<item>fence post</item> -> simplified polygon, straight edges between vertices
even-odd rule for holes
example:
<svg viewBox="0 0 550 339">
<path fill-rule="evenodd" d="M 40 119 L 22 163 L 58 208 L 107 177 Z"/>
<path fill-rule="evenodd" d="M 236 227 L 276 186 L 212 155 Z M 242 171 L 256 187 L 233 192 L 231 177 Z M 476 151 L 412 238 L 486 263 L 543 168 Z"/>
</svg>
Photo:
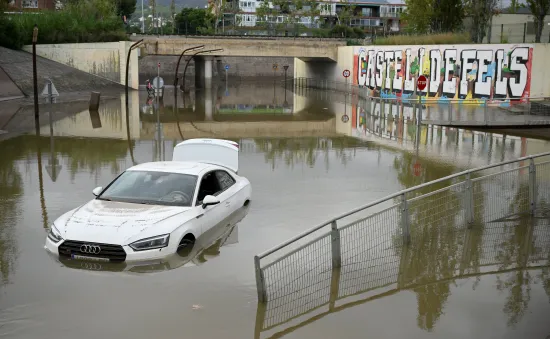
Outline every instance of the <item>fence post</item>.
<svg viewBox="0 0 550 339">
<path fill-rule="evenodd" d="M 468 224 L 468 228 L 471 228 L 474 221 L 474 197 L 473 186 L 470 173 L 469 172 L 466 176 L 466 190 L 465 192 L 466 196 L 466 200 L 465 205 L 466 203 L 466 220 Z"/>
<path fill-rule="evenodd" d="M 331 238 L 332 260 L 332 269 L 341 267 L 341 254 L 340 233 L 337 227 L 337 223 L 335 219 L 334 221 L 331 222 Z"/>
<path fill-rule="evenodd" d="M 527 42 L 526 41 L 526 36 L 527 22 L 524 23 L 523 38 L 523 43 Z"/>
<path fill-rule="evenodd" d="M 410 224 L 409 219 L 408 206 L 406 196 L 407 195 L 403 194 L 401 196 L 401 219 L 403 234 L 403 243 L 405 244 L 409 244 L 410 242 Z"/>
<path fill-rule="evenodd" d="M 422 99 L 420 95 L 418 98 L 418 112 L 417 123 L 419 127 L 421 125 L 422 117 Z"/>
<path fill-rule="evenodd" d="M 452 112 L 453 114 L 452 109 L 452 99 L 450 99 L 449 102 L 449 124 L 453 123 L 452 122 L 452 117 L 453 119 Z"/>
<path fill-rule="evenodd" d="M 484 99 L 484 122 L 486 126 L 488 123 L 488 112 L 487 99 Z"/>
<path fill-rule="evenodd" d="M 258 297 L 258 301 L 262 303 L 267 301 L 266 300 L 265 280 L 264 277 L 263 272 L 260 267 L 260 259 L 258 256 L 254 256 L 255 274 L 256 280 L 256 284 Z"/>
<path fill-rule="evenodd" d="M 534 215 L 536 208 L 537 189 L 536 182 L 536 167 L 534 162 L 534 158 L 530 158 L 529 171 L 529 193 L 530 207 L 530 211 L 531 215 Z"/>
</svg>

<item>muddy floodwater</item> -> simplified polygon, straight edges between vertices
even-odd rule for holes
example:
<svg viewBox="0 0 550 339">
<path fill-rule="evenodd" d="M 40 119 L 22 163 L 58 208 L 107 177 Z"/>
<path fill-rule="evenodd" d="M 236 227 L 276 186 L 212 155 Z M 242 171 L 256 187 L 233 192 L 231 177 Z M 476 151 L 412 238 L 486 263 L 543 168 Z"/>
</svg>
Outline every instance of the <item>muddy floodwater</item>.
<svg viewBox="0 0 550 339">
<path fill-rule="evenodd" d="M 338 99 L 315 91 L 297 94 L 277 83 L 231 83 L 211 89 L 175 95 L 167 88 L 163 100 L 149 99 L 144 91 L 131 93 L 127 107 L 123 96 L 103 102 L 99 113 L 58 111 L 55 107 L 43 110 L 39 136 L 33 130 L 0 140 L 0 338 L 91 338 L 343 338 L 549 338 L 550 322 L 550 215 L 545 213 L 535 221 L 518 220 L 493 224 L 490 232 L 471 234 L 467 240 L 498 260 L 484 263 L 481 259 L 457 276 L 446 262 L 462 257 L 453 253 L 454 244 L 464 244 L 463 235 L 442 236 L 437 248 L 419 246 L 407 266 L 407 276 L 416 283 L 404 289 L 372 289 L 326 309 L 311 310 L 291 320 L 283 311 L 270 312 L 270 305 L 258 307 L 253 261 L 254 256 L 321 222 L 396 191 L 471 168 L 550 150 L 550 141 L 424 125 L 418 130 L 412 121 L 400 121 L 393 115 L 367 116 L 347 98 Z M 252 202 L 233 226 L 213 230 L 197 242 L 191 253 L 168 262 L 113 266 L 92 262 L 60 260 L 47 254 L 43 247 L 49 226 L 63 213 L 91 200 L 94 187 L 105 186 L 120 172 L 136 163 L 171 159 L 173 146 L 181 140 L 199 137 L 227 138 L 240 143 L 240 173 L 252 182 Z M 330 296 L 310 288 L 314 297 L 329 300 Z M 530 263 L 529 268 L 518 263 L 520 259 Z M 550 180 L 550 172 L 540 178 Z"/>
</svg>

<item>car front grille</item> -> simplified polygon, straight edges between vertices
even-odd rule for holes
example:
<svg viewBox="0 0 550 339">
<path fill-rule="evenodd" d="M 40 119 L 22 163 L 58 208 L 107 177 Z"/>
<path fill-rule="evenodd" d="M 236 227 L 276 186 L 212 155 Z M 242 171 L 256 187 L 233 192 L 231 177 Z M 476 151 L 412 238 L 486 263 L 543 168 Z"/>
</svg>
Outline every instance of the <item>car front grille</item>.
<svg viewBox="0 0 550 339">
<path fill-rule="evenodd" d="M 70 257 L 73 255 L 77 255 L 89 257 L 94 258 L 108 258 L 112 262 L 124 262 L 126 258 L 126 253 L 123 248 L 119 245 L 86 242 L 78 241 L 66 240 L 59 246 L 58 251 L 60 256 Z M 83 253 L 80 248 L 84 245 L 99 246 L 101 249 L 99 253 Z"/>
</svg>

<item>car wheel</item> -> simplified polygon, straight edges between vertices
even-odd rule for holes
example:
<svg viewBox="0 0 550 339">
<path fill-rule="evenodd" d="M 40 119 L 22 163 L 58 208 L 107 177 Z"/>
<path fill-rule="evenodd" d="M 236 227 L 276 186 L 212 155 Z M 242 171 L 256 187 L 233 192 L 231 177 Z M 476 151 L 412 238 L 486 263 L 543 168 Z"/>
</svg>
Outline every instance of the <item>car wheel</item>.
<svg viewBox="0 0 550 339">
<path fill-rule="evenodd" d="M 188 256 L 193 248 L 195 241 L 195 239 L 191 237 L 185 237 L 181 240 L 179 246 L 178 244 L 177 254 L 184 257 Z"/>
</svg>

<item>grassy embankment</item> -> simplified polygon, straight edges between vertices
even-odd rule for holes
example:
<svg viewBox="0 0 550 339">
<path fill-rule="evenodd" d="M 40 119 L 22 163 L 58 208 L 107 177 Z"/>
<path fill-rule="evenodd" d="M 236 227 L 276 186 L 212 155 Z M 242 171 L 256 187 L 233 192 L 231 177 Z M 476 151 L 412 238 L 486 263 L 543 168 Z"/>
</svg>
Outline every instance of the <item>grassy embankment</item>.
<svg viewBox="0 0 550 339">
<path fill-rule="evenodd" d="M 442 33 L 441 34 L 421 35 L 395 35 L 386 37 L 382 37 L 375 39 L 374 44 L 377 45 L 427 45 L 460 44 L 469 44 L 473 42 L 468 33 Z"/>
<path fill-rule="evenodd" d="M 17 14 L 0 14 L 0 46 L 16 49 L 20 49 L 23 45 L 32 44 L 33 26 L 37 24 L 39 30 L 37 44 L 66 43 L 104 42 L 128 40 L 122 20 L 117 16 L 115 7 L 110 1 L 102 0 L 86 0 L 73 4 L 67 4 L 63 10 L 55 11 L 46 11 Z"/>
</svg>

